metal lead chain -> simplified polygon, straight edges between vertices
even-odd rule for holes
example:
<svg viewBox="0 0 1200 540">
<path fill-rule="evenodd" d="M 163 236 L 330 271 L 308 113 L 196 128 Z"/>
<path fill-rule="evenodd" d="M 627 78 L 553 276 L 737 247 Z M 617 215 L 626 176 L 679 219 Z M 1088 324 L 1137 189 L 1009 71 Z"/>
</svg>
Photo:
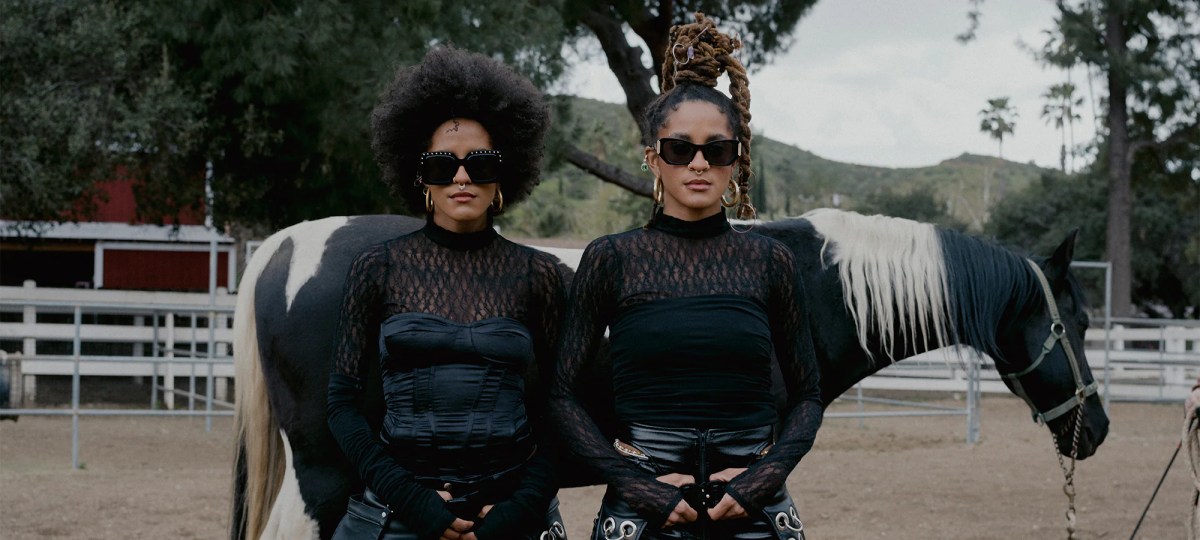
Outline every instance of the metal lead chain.
<svg viewBox="0 0 1200 540">
<path fill-rule="evenodd" d="M 1062 453 L 1058 450 L 1057 437 L 1051 429 L 1051 434 L 1055 444 L 1056 455 L 1065 479 L 1063 490 L 1068 499 L 1068 508 L 1065 514 L 1067 524 L 1068 540 L 1076 540 L 1076 517 L 1074 477 L 1079 440 L 1082 422 L 1083 407 L 1081 403 L 1076 408 L 1073 416 L 1074 426 L 1069 468 L 1065 463 Z"/>
</svg>

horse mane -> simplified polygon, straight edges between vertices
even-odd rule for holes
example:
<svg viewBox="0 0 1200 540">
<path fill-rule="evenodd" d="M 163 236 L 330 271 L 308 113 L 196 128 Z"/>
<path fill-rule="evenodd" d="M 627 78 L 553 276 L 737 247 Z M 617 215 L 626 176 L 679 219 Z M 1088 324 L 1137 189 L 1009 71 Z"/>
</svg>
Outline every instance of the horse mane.
<svg viewBox="0 0 1200 540">
<path fill-rule="evenodd" d="M 951 343 L 951 321 L 948 310 L 948 285 L 941 244 L 932 225 L 899 218 L 872 216 L 830 209 L 817 209 L 802 215 L 824 239 L 821 251 L 822 264 L 837 264 L 845 304 L 854 321 L 860 345 L 870 355 L 869 338 L 875 336 L 889 361 L 895 361 L 896 327 L 900 330 L 902 340 L 919 339 L 929 349 Z"/>
<path fill-rule="evenodd" d="M 1022 298 L 1037 287 L 1023 258 L 997 245 L 954 231 L 906 219 L 819 208 L 803 215 L 823 238 L 821 257 L 822 265 L 837 264 L 845 304 L 854 321 L 860 346 L 871 356 L 870 340 L 875 338 L 889 361 L 897 361 L 896 343 L 919 343 L 925 350 L 958 344 L 969 346 L 994 357 L 1000 353 L 995 341 L 996 327 L 1014 297 L 1014 284 Z"/>
<path fill-rule="evenodd" d="M 1019 310 L 1029 305 L 1041 305 L 1043 295 L 1040 284 L 1023 256 L 990 241 L 947 229 L 938 229 L 951 289 L 951 311 L 954 315 L 955 342 L 969 346 L 998 360 L 1003 360 L 1003 355 L 995 340 L 997 324 L 1007 317 L 1016 316 Z"/>
</svg>

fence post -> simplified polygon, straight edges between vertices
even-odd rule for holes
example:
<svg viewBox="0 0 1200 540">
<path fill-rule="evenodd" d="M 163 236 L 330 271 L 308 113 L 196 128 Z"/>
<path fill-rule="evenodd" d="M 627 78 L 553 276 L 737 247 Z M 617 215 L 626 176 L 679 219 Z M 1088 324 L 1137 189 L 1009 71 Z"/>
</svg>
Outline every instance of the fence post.
<svg viewBox="0 0 1200 540">
<path fill-rule="evenodd" d="M 21 382 L 14 381 L 14 384 L 22 384 L 22 407 L 26 402 L 31 403 L 36 402 L 36 375 L 23 375 Z M 37 339 L 32 337 L 28 337 L 23 340 L 22 351 L 22 358 L 29 358 L 37 355 Z M 36 306 L 30 305 L 23 306 L 23 317 L 22 322 L 30 327 L 36 325 L 37 319 L 37 310 Z M 23 282 L 23 287 L 27 289 L 36 289 L 36 282 L 32 280 L 27 280 Z"/>
<path fill-rule="evenodd" d="M 175 367 L 173 361 L 175 354 L 175 313 L 167 313 L 165 318 L 166 326 L 166 341 L 165 348 L 166 368 L 163 377 L 163 400 L 165 405 L 168 410 L 174 410 L 175 387 L 174 374 Z"/>
<path fill-rule="evenodd" d="M 981 355 L 973 350 L 966 354 L 968 364 L 967 369 L 967 442 L 969 446 L 975 444 L 979 441 L 980 421 L 980 406 L 981 392 L 980 367 L 982 360 Z"/>
<path fill-rule="evenodd" d="M 80 468 L 79 453 L 79 434 L 80 388 L 81 337 L 82 313 L 81 306 L 75 305 L 74 310 L 73 368 L 72 383 L 72 466 L 76 471 Z"/>
</svg>

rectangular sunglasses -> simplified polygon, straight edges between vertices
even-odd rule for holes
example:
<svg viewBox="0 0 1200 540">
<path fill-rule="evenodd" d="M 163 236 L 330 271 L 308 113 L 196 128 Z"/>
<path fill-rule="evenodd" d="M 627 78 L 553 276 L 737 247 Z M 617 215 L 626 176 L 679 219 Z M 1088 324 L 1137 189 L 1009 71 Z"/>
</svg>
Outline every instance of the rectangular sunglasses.
<svg viewBox="0 0 1200 540">
<path fill-rule="evenodd" d="M 694 158 L 697 151 L 702 151 L 706 161 L 712 166 L 728 166 L 733 164 L 740 155 L 740 142 L 736 140 L 718 140 L 699 145 L 686 140 L 675 138 L 660 138 L 656 144 L 656 151 L 665 162 L 672 165 L 688 165 Z"/>
<path fill-rule="evenodd" d="M 475 150 L 470 152 L 463 158 L 459 158 L 450 152 L 423 152 L 420 157 L 419 170 L 422 183 L 433 185 L 446 185 L 451 184 L 460 166 L 464 167 L 473 183 L 490 183 L 498 181 L 501 173 L 501 152 L 496 150 Z"/>
</svg>

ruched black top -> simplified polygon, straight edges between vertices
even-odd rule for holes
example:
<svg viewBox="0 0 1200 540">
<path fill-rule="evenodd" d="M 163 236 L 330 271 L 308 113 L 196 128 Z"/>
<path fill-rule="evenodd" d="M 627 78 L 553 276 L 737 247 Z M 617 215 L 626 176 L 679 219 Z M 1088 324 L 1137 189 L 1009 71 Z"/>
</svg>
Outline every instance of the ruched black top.
<svg viewBox="0 0 1200 540">
<path fill-rule="evenodd" d="M 553 369 L 552 346 L 558 334 L 568 270 L 548 254 L 510 242 L 489 227 L 477 233 L 455 234 L 429 222 L 422 230 L 370 247 L 357 257 L 350 270 L 340 317 L 334 371 L 330 378 L 328 411 L 330 430 L 369 488 L 388 504 L 398 518 L 422 537 L 437 537 L 455 519 L 437 493 L 416 480 L 421 476 L 468 481 L 526 464 L 521 482 L 510 499 L 496 504 L 476 532 L 477 538 L 507 538 L 515 528 L 542 518 L 556 490 L 550 458 L 535 443 L 545 432 L 547 378 Z M 379 362 L 386 411 L 381 430 L 372 430 L 361 410 L 363 361 Z"/>
<path fill-rule="evenodd" d="M 718 294 L 664 299 L 633 305 L 618 312 L 610 328 L 615 412 L 621 424 L 638 423 L 661 426 L 735 429 L 773 424 L 778 418 L 771 392 L 771 365 L 772 343 L 766 307 L 752 299 L 736 295 Z"/>
<path fill-rule="evenodd" d="M 572 454 L 596 467 L 624 501 L 654 524 L 661 525 L 681 498 L 679 490 L 638 469 L 619 455 L 575 397 L 607 326 L 611 331 L 614 394 L 619 420 L 657 426 L 741 429 L 773 424 L 779 419 L 771 394 L 770 357 L 777 357 L 787 392 L 787 402 L 778 439 L 767 455 L 728 484 L 726 491 L 748 511 L 755 511 L 776 494 L 788 475 L 811 446 L 822 419 L 817 369 L 802 288 L 791 252 L 780 242 L 760 235 L 733 232 L 722 212 L 692 223 L 658 213 L 646 228 L 596 239 L 587 247 L 573 282 L 551 399 L 553 418 Z"/>
<path fill-rule="evenodd" d="M 534 446 L 525 406 L 524 370 L 534 360 L 532 337 L 524 325 L 512 318 L 498 317 L 465 324 L 425 313 L 401 313 L 384 320 L 380 335 L 383 390 L 387 410 L 381 435 L 383 442 L 414 474 L 470 481 L 518 466 L 529 456 Z"/>
</svg>

